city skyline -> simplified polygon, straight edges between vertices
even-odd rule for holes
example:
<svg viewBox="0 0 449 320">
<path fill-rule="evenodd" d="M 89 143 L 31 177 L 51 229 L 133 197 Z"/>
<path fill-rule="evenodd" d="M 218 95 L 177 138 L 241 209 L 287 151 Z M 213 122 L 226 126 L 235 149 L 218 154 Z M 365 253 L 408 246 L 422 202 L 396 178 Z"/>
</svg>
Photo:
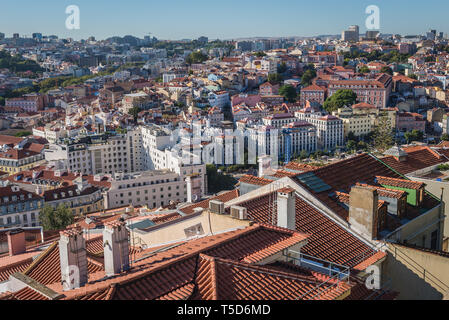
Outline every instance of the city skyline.
<svg viewBox="0 0 449 320">
<path fill-rule="evenodd" d="M 18 33 L 22 36 L 29 36 L 36 32 L 48 35 L 56 35 L 62 38 L 85 39 L 91 36 L 101 40 L 114 36 L 132 35 L 141 38 L 150 34 L 160 39 L 169 40 L 194 39 L 203 36 L 213 39 L 231 39 L 257 37 L 311 37 L 321 35 L 338 35 L 350 25 L 359 25 L 361 34 L 366 31 L 365 21 L 368 16 L 364 10 L 370 5 L 377 5 L 380 10 L 380 32 L 386 34 L 423 34 L 431 28 L 445 33 L 449 31 L 444 22 L 444 9 L 449 9 L 449 4 L 436 0 L 431 0 L 423 4 L 417 4 L 412 7 L 408 6 L 406 13 L 403 9 L 408 2 L 401 0 L 390 3 L 384 3 L 380 1 L 364 1 L 348 0 L 343 4 L 325 0 L 317 4 L 301 1 L 283 1 L 273 4 L 265 0 L 256 2 L 251 0 L 236 4 L 234 0 L 225 4 L 211 4 L 201 0 L 194 5 L 177 0 L 171 0 L 169 5 L 155 2 L 133 1 L 133 5 L 116 3 L 112 5 L 102 0 L 92 3 L 84 0 L 74 1 L 59 1 L 47 0 L 45 4 L 22 0 L 23 6 L 10 3 L 3 4 L 4 12 L 8 13 L 0 24 L 0 31 L 11 37 L 13 33 Z M 67 30 L 64 23 L 68 16 L 64 11 L 68 5 L 77 5 L 80 9 L 80 30 Z M 159 15 L 153 15 L 152 12 L 163 12 Z M 437 6 L 442 10 L 433 10 Z"/>
</svg>

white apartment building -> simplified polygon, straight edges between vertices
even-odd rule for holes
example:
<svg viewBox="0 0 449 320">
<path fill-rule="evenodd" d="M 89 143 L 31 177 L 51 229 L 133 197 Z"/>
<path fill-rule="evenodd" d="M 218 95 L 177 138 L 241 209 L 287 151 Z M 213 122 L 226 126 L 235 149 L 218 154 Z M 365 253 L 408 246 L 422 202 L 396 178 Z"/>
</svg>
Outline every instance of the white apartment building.
<svg viewBox="0 0 449 320">
<path fill-rule="evenodd" d="M 342 120 L 337 117 L 330 115 L 323 115 L 319 113 L 309 113 L 300 111 L 295 113 L 296 117 L 301 120 L 306 121 L 314 125 L 317 129 L 317 137 L 318 149 L 332 151 L 339 147 L 344 145 L 344 125 Z"/>
<path fill-rule="evenodd" d="M 187 202 L 187 188 L 184 179 L 178 174 L 170 170 L 154 170 L 137 173 L 125 174 L 123 173 L 114 175 L 114 179 L 111 183 L 111 187 L 104 194 L 105 208 L 109 209 L 121 207 L 129 205 L 138 206 L 148 206 L 148 208 L 157 208 L 169 205 L 171 201 Z"/>
<path fill-rule="evenodd" d="M 190 175 L 197 174 L 201 176 L 203 193 L 207 193 L 207 185 L 206 166 L 201 160 L 201 158 L 196 158 L 196 161 L 191 160 L 196 157 L 183 147 L 190 146 L 189 142 L 184 142 L 182 146 L 176 144 L 180 141 L 180 137 L 172 136 L 171 130 L 156 126 L 140 126 L 142 142 L 140 153 L 142 170 L 161 170 L 168 169 L 178 174 L 184 179 Z M 190 158 L 190 162 L 186 161 Z"/>
<path fill-rule="evenodd" d="M 123 135 L 109 136 L 104 135 L 98 136 L 84 137 L 64 145 L 51 144 L 49 149 L 45 153 L 45 157 L 47 161 L 63 160 L 68 170 L 85 174 L 112 174 L 116 172 L 123 172 L 125 173 L 138 171 L 142 171 L 142 152 L 141 150 L 142 146 L 140 130 L 132 130 Z"/>
<path fill-rule="evenodd" d="M 274 114 L 269 116 L 262 119 L 264 125 L 271 126 L 276 128 L 280 128 L 286 125 L 293 123 L 297 121 L 297 118 L 292 114 L 288 113 L 285 113 L 281 114 Z"/>
</svg>

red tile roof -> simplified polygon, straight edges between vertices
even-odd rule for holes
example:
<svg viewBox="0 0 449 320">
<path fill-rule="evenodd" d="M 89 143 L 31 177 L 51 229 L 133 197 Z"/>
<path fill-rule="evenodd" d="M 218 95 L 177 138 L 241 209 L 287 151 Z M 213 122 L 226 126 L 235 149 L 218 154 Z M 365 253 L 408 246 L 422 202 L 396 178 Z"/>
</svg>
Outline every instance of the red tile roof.
<svg viewBox="0 0 449 320">
<path fill-rule="evenodd" d="M 197 268 L 197 262 L 201 253 L 214 258 L 230 259 L 237 263 L 249 263 L 243 261 L 252 261 L 257 262 L 271 255 L 276 250 L 282 250 L 300 241 L 304 240 L 305 236 L 285 229 L 264 225 L 256 224 L 250 227 L 186 242 L 166 251 L 150 254 L 148 258 L 143 258 L 139 261 L 132 264 L 132 269 L 128 272 L 117 277 L 95 283 L 95 279 L 104 277 L 104 271 L 92 276 L 92 281 L 84 287 L 68 292 L 64 292 L 66 299 L 105 299 L 109 291 L 108 299 L 133 299 L 142 300 L 155 299 L 188 298 L 193 292 L 192 284 L 198 275 Z M 57 289 L 61 286 L 52 285 L 52 289 Z M 144 254 L 151 253 L 149 248 Z"/>
<path fill-rule="evenodd" d="M 408 174 L 412 172 L 443 163 L 448 162 L 449 159 L 444 156 L 438 154 L 437 152 L 426 146 L 419 146 L 417 147 L 404 148 L 404 150 L 407 154 L 407 157 L 405 161 L 400 161 L 396 158 L 392 156 L 388 156 L 380 159 L 380 160 L 396 171 L 404 175 Z"/>
<path fill-rule="evenodd" d="M 49 300 L 47 297 L 29 287 L 24 287 L 24 288 L 14 293 L 8 292 L 4 295 L 0 295 L 0 300 Z"/>
<path fill-rule="evenodd" d="M 352 267 L 359 263 L 364 253 L 366 259 L 376 253 L 366 244 L 347 231 L 316 209 L 300 198 L 296 196 L 296 230 L 302 233 L 309 234 L 308 244 L 300 250 L 306 254 L 322 259 Z M 247 208 L 248 215 L 251 220 L 261 223 L 272 223 L 277 220 L 277 208 L 270 210 L 270 195 L 265 195 L 237 205 Z"/>
<path fill-rule="evenodd" d="M 322 277 L 305 276 L 292 272 L 278 271 L 267 267 L 251 265 L 237 262 L 227 259 L 223 259 L 200 254 L 198 264 L 198 269 L 196 278 L 197 290 L 196 294 L 191 298 L 195 300 L 311 300 L 331 300 L 339 298 L 345 293 L 349 292 L 351 286 L 345 282 L 341 282 L 337 283 L 328 277 L 320 275 Z M 329 281 L 318 289 L 316 288 L 329 279 Z"/>
<path fill-rule="evenodd" d="M 409 180 L 392 178 L 379 176 L 376 176 L 377 182 L 382 185 L 386 185 L 388 186 L 404 188 L 417 190 L 423 187 L 425 184 L 422 182 L 413 181 Z"/>
<path fill-rule="evenodd" d="M 3 266 L 0 267 L 0 282 L 2 282 L 8 280 L 10 275 L 11 275 L 18 272 L 22 272 L 28 268 L 31 264 L 33 260 L 31 257 L 30 258 L 7 265 Z"/>
<path fill-rule="evenodd" d="M 58 242 L 55 242 L 33 262 L 23 273 L 29 277 L 44 285 L 47 285 L 61 282 L 61 276 L 60 259 Z M 99 264 L 88 258 L 88 272 L 90 273 L 97 272 L 103 269 Z"/>
<path fill-rule="evenodd" d="M 273 182 L 272 180 L 267 179 L 254 176 L 250 175 L 243 175 L 239 180 L 240 183 L 244 183 L 254 185 L 260 186 L 264 186 L 269 184 Z"/>
</svg>

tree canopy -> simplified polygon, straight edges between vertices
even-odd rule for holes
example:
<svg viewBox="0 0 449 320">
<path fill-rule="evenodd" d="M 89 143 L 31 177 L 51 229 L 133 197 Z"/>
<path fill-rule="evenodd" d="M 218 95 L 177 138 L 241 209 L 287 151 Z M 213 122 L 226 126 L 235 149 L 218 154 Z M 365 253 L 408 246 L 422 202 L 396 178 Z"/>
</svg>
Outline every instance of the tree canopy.
<svg viewBox="0 0 449 320">
<path fill-rule="evenodd" d="M 312 80 L 316 77 L 316 71 L 313 69 L 307 69 L 302 76 L 301 80 L 301 84 L 304 86 L 308 86 L 312 84 Z"/>
<path fill-rule="evenodd" d="M 386 66 L 387 67 L 382 67 L 381 72 L 382 73 L 387 73 L 385 74 L 393 75 L 393 72 L 391 68 Z"/>
<path fill-rule="evenodd" d="M 387 150 L 393 146 L 393 132 L 390 120 L 387 115 L 382 115 L 379 119 L 378 123 L 375 129 L 373 138 L 374 142 L 374 146 L 379 152 L 383 152 Z"/>
<path fill-rule="evenodd" d="M 190 53 L 186 59 L 186 63 L 190 65 L 193 64 L 200 63 L 204 62 L 208 60 L 208 56 L 199 51 L 195 51 L 195 52 Z"/>
<path fill-rule="evenodd" d="M 142 109 L 136 106 L 134 107 L 132 107 L 128 112 L 129 115 L 133 116 L 135 122 L 137 122 L 138 115 L 142 110 Z"/>
<path fill-rule="evenodd" d="M 404 135 L 404 136 L 408 143 L 410 143 L 414 141 L 422 141 L 424 136 L 422 131 L 416 130 L 412 130 L 414 131 L 407 131 Z"/>
<path fill-rule="evenodd" d="M 283 96 L 288 102 L 295 102 L 297 97 L 297 92 L 295 88 L 291 85 L 285 85 L 279 88 L 279 95 Z"/>
<path fill-rule="evenodd" d="M 281 83 L 283 81 L 283 77 L 278 73 L 273 73 L 275 74 L 269 74 L 268 77 L 268 83 L 269 81 L 272 85 Z"/>
<path fill-rule="evenodd" d="M 39 215 L 39 219 L 45 231 L 52 230 L 61 230 L 74 223 L 74 217 L 70 209 L 61 204 L 55 209 L 49 205 L 45 205 L 41 211 Z"/>
<path fill-rule="evenodd" d="M 211 164 L 206 166 L 207 173 L 208 187 L 210 193 L 217 193 L 226 190 L 232 190 L 237 182 L 238 181 L 231 176 L 220 173 L 219 174 L 216 166 Z"/>
<path fill-rule="evenodd" d="M 357 97 L 356 93 L 349 89 L 341 89 L 331 96 L 327 98 L 323 105 L 324 109 L 329 113 L 338 110 L 338 108 L 342 108 L 344 106 L 350 106 L 356 103 L 357 101 Z"/>
</svg>

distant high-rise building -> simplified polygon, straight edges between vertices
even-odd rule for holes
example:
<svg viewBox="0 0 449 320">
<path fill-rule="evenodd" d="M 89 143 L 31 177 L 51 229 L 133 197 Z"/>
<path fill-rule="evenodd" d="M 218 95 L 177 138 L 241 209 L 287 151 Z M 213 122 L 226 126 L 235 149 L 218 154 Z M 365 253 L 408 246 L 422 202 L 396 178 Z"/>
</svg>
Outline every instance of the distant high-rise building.
<svg viewBox="0 0 449 320">
<path fill-rule="evenodd" d="M 13 39 L 19 39 L 20 37 L 19 33 L 14 33 L 13 35 Z"/>
<path fill-rule="evenodd" d="M 426 33 L 426 36 L 427 40 L 436 40 L 437 31 L 435 30 L 428 30 L 430 31 Z"/>
<path fill-rule="evenodd" d="M 6 39 L 5 38 L 5 34 L 4 33 L 0 33 L 0 40 Z"/>
<path fill-rule="evenodd" d="M 360 36 L 359 31 L 359 26 L 355 25 L 351 26 L 350 25 L 349 29 L 342 32 L 342 40 L 344 41 L 351 42 L 355 42 L 359 41 Z"/>
<path fill-rule="evenodd" d="M 209 40 L 208 37 L 202 36 L 198 38 L 198 42 L 205 44 L 208 43 Z"/>
<path fill-rule="evenodd" d="M 369 40 L 373 40 L 377 38 L 378 38 L 379 34 L 380 34 L 379 31 L 374 31 L 370 30 L 366 32 L 366 39 Z"/>
<path fill-rule="evenodd" d="M 38 40 L 41 41 L 43 37 L 42 34 L 43 33 L 34 33 L 33 32 L 32 37 L 34 40 Z"/>
<path fill-rule="evenodd" d="M 237 50 L 246 51 L 251 51 L 253 48 L 253 42 L 249 41 L 237 41 L 236 44 L 236 48 Z"/>
</svg>

